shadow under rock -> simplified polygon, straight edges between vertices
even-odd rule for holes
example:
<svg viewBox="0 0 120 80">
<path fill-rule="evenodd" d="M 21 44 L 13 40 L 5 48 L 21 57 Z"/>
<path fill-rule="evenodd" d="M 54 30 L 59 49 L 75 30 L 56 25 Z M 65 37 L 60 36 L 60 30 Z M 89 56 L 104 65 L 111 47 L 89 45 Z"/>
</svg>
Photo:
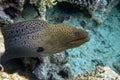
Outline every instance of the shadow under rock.
<svg viewBox="0 0 120 80">
<path fill-rule="evenodd" d="M 4 68 L 4 72 L 8 73 L 9 74 L 17 73 L 20 75 L 18 76 L 23 76 L 29 80 L 38 80 L 34 74 L 31 72 L 34 70 L 35 66 L 38 62 L 38 60 L 34 58 L 29 58 L 30 62 L 31 63 L 24 63 L 24 59 L 20 58 L 22 59 L 16 59 L 10 60 L 6 62 L 2 62 L 1 64 L 2 64 Z M 34 61 L 36 63 L 33 64 Z M 34 65 L 34 68 L 33 66 Z"/>
</svg>

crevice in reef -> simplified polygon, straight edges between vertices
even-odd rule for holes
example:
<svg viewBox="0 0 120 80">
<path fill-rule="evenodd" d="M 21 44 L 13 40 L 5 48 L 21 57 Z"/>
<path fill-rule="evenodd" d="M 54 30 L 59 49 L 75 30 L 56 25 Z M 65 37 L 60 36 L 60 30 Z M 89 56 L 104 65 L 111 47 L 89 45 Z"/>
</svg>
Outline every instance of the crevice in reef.
<svg viewBox="0 0 120 80">
<path fill-rule="evenodd" d="M 91 16 L 88 11 L 85 7 L 81 7 L 80 5 L 73 4 L 66 2 L 58 2 L 56 6 L 55 5 L 56 9 L 57 9 L 62 12 L 68 14 L 82 13 L 87 17 L 91 17 Z"/>
</svg>

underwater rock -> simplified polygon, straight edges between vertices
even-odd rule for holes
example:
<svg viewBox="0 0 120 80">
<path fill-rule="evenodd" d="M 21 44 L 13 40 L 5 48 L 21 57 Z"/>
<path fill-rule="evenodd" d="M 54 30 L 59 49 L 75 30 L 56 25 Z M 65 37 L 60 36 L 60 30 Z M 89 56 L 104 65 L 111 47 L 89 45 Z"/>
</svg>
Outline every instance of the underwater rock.
<svg viewBox="0 0 120 80">
<path fill-rule="evenodd" d="M 43 6 L 41 7 L 45 6 L 50 8 L 57 4 L 56 0 L 31 0 L 29 1 L 31 5 L 32 4 L 33 4 L 37 6 Z M 44 4 L 42 5 L 39 4 L 41 3 L 44 2 Z"/>
<path fill-rule="evenodd" d="M 120 73 L 120 61 L 117 61 L 113 63 L 113 67 Z"/>
<path fill-rule="evenodd" d="M 5 72 L 0 72 L 0 80 L 30 80 L 26 78 L 22 76 L 21 76 L 17 73 L 10 74 Z"/>
<path fill-rule="evenodd" d="M 116 6 L 119 11 L 120 8 L 120 1 Z"/>
<path fill-rule="evenodd" d="M 103 2 L 106 0 L 85 0 L 87 1 L 81 0 L 57 0 L 60 2 L 64 1 L 67 2 L 74 4 L 81 5 L 79 6 L 85 7 L 89 7 L 94 8 L 100 5 L 102 5 L 107 2 Z M 94 10 L 94 9 L 93 8 L 93 10 Z"/>
<path fill-rule="evenodd" d="M 57 4 L 56 0 L 30 0 L 30 4 L 34 4 L 35 5 L 37 10 L 38 10 L 38 14 L 39 13 L 41 17 L 39 17 L 43 20 L 46 20 L 45 15 L 46 17 L 46 12 L 47 8 L 45 7 L 51 8 L 55 5 Z"/>
<path fill-rule="evenodd" d="M 0 31 L 0 58 L 2 56 L 5 51 L 5 48 L 3 36 L 1 32 L 1 29 Z"/>
<path fill-rule="evenodd" d="M 105 67 L 97 66 L 95 71 L 91 73 L 87 73 L 84 75 L 79 75 L 79 73 L 76 77 L 76 80 L 120 80 L 120 76 L 111 69 L 109 67 Z"/>
<path fill-rule="evenodd" d="M 92 59 L 94 60 L 90 60 L 97 65 L 94 66 L 104 66 L 104 65 L 102 61 L 98 59 Z"/>
<path fill-rule="evenodd" d="M 92 29 L 90 26 L 89 30 L 88 27 L 85 27 L 89 24 L 93 24 L 89 21 L 88 17 L 86 20 L 84 16 L 82 15 L 78 15 L 74 14 L 70 15 L 70 19 L 67 24 L 71 24 L 76 26 L 76 27 L 80 28 L 82 27 L 86 29 L 91 33 L 90 35 L 92 38 L 89 44 L 81 47 L 78 49 L 74 49 L 76 50 L 70 53 L 76 57 L 74 58 L 72 57 L 71 59 L 67 60 L 68 57 L 70 58 L 70 54 L 67 58 L 66 54 L 65 56 L 60 55 L 50 58 L 50 59 L 52 59 L 51 63 L 49 59 L 45 59 L 48 60 L 43 64 L 38 65 L 34 71 L 34 74 L 40 79 L 45 80 L 43 79 L 54 80 L 62 80 L 66 79 L 69 80 L 73 78 L 75 76 L 79 73 L 80 75 L 77 76 L 76 80 L 86 80 L 84 79 L 91 80 L 101 80 L 103 79 L 108 80 L 108 77 L 110 80 L 114 79 L 119 80 L 119 75 L 117 74 L 109 68 L 107 67 L 103 69 L 104 68 L 97 67 L 96 72 L 90 73 L 91 72 L 87 72 L 83 77 L 82 74 L 85 70 L 83 69 L 88 69 L 86 70 L 90 71 L 94 69 L 94 64 L 90 64 L 92 59 L 96 66 L 96 64 L 97 64 L 110 66 L 112 62 L 113 60 L 113 56 L 117 54 L 118 51 L 119 53 L 119 46 L 116 44 L 119 44 L 119 30 L 117 29 L 120 27 L 116 28 L 116 27 L 120 25 L 120 24 L 117 24 L 117 22 L 115 18 L 116 16 L 114 11 L 111 12 L 114 12 L 110 15 L 114 15 L 112 19 L 110 19 L 111 16 L 107 16 L 109 17 L 106 24 L 104 24 L 98 28 L 98 27 L 91 25 L 92 27 Z M 88 12 L 92 14 L 92 20 L 98 24 L 100 23 L 98 22 L 103 22 L 105 18 L 105 15 L 103 14 L 107 14 L 110 10 L 111 9 L 102 8 L 98 8 L 95 12 L 96 13 Z M 45 20 L 46 11 L 46 7 L 42 5 L 41 7 L 40 5 L 36 8 L 39 9 L 39 13 L 41 13 L 41 16 L 44 16 L 43 20 L 44 18 Z M 62 15 L 63 17 L 64 13 L 60 13 L 62 14 L 56 15 L 59 16 L 52 22 L 55 22 L 57 20 L 56 24 L 57 22 L 61 23 L 65 22 L 63 18 L 58 20 L 58 18 Z M 36 5 L 40 3 L 36 2 L 38 1 L 42 1 L 40 4 L 43 3 L 45 0 L 28 0 L 31 1 L 30 4 Z M 0 17 L 8 16 L 9 17 L 6 17 L 2 20 L 11 20 L 10 17 L 7 15 L 2 11 L 2 14 L 0 11 Z M 119 69 L 119 62 L 114 62 L 114 65 L 111 67 L 115 66 L 117 66 L 116 70 Z M 107 0 L 107 5 L 111 2 L 108 2 L 109 1 L 120 1 L 118 0 Z M 111 47 L 106 48 L 106 46 L 109 44 L 107 43 L 111 44 Z M 72 59 L 75 60 L 74 63 L 70 63 L 71 60 L 72 62 Z M 55 16 L 56 16 L 54 13 L 56 10 L 55 10 L 51 13 Z M 114 33 L 115 31 L 116 29 L 118 32 L 118 33 Z M 72 68 L 72 64 L 73 66 L 75 64 L 76 66 Z M 70 74 L 72 78 L 67 79 L 69 78 Z M 120 4 L 118 4 L 117 7 L 120 8 L 119 6 Z M 93 27 L 94 28 L 95 31 L 92 31 Z M 79 22 L 76 21 L 80 18 Z M 51 18 L 51 14 L 46 16 L 50 16 Z M 78 23 L 81 25 L 80 27 L 77 23 Z M 1 49 L 1 43 L 0 45 L 0 51 Z M 9 75 L 6 75 L 8 79 Z M 82 65 L 82 63 L 84 64 L 85 62 L 85 65 Z M 87 0 L 85 1 L 89 1 L 91 0 Z M 76 55 L 76 53 L 80 53 Z M 27 18 L 26 15 L 25 18 Z M 114 30 L 114 31 L 112 30 L 113 28 Z M 107 49 L 108 51 L 108 52 L 106 51 Z M 59 57 L 63 56 L 62 57 L 62 58 Z M 69 64 L 66 63 L 69 62 Z M 80 70 L 80 71 L 77 70 L 81 69 Z M 97 36 L 97 41 L 96 39 Z M 103 44 L 102 46 L 100 45 Z M 59 63 L 56 62 L 58 61 Z M 60 65 L 55 65 L 58 64 Z M 116 75 L 115 77 L 113 76 Z M 101 0 L 97 0 L 99 1 Z M 104 1 L 106 0 L 102 0 Z M 33 3 L 31 2 L 33 1 Z M 98 10 L 100 9 L 100 11 Z M 91 9 L 90 11 L 92 11 Z M 43 11 L 43 15 L 42 13 Z M 66 15 L 68 15 L 67 13 Z M 101 36 L 102 34 L 102 38 Z M 105 48 L 105 52 L 104 50 Z M 58 60 L 57 57 L 58 56 Z M 103 63 L 102 61 L 103 59 Z M 47 73 L 48 71 L 48 75 Z M 72 72 L 72 76 L 71 74 Z M 23 78 L 22 80 L 24 80 Z M 109 6 L 110 8 L 110 5 Z M 110 31 L 111 30 L 113 31 Z M 81 59 L 78 59 L 79 58 Z M 66 60 L 63 60 L 64 59 Z M 99 60 L 96 60 L 97 59 Z"/>
<path fill-rule="evenodd" d="M 6 14 L 10 16 L 10 18 L 12 18 L 13 19 L 18 17 L 21 13 L 23 9 L 23 6 L 25 2 L 25 0 L 4 0 L 0 3 L 3 3 L 1 4 L 3 8 L 3 10 Z"/>
<path fill-rule="evenodd" d="M 36 0 L 36 2 L 37 3 L 32 3 L 32 1 L 26 0 L 3 0 L 3 2 L 2 0 L 0 5 L 2 9 L 2 11 L 3 13 L 8 16 L 8 17 L 10 17 L 6 19 L 9 20 L 9 18 L 12 20 L 17 19 L 15 18 L 19 19 L 20 16 L 24 16 L 22 17 L 24 18 L 27 19 L 25 18 L 31 19 L 31 17 L 34 18 L 38 17 L 38 13 L 37 6 L 34 6 L 40 3 L 37 2 L 41 0 Z M 31 8 L 32 11 L 30 11 Z M 32 4 L 36 4 L 34 5 Z"/>
<path fill-rule="evenodd" d="M 120 0 L 107 0 L 108 4 L 108 7 L 112 7 L 111 8 L 119 4 L 120 2 Z"/>
<path fill-rule="evenodd" d="M 35 70 L 33 72 L 38 79 L 43 80 L 49 80 L 49 79 L 51 76 L 52 75 L 57 73 L 59 69 L 58 69 L 56 65 L 52 64 L 50 64 L 49 59 L 48 57 L 44 57 L 43 60 L 44 58 L 44 63 L 41 64 L 37 66 Z"/>
<path fill-rule="evenodd" d="M 33 72 L 36 76 L 38 79 L 43 80 L 47 80 L 47 74 L 48 70 L 46 66 L 43 64 L 42 64 L 38 66 L 37 67 Z"/>
<path fill-rule="evenodd" d="M 26 4 L 25 6 L 24 4 L 24 9 L 21 14 L 21 17 L 25 19 L 25 20 L 34 19 L 38 17 L 39 15 L 37 11 L 33 5 L 31 4 Z"/>
<path fill-rule="evenodd" d="M 60 77 L 62 76 L 59 76 L 55 73 L 51 75 L 48 79 L 49 80 L 64 80 L 64 79 Z"/>
<path fill-rule="evenodd" d="M 53 63 L 57 65 L 61 65 L 67 63 L 68 59 L 68 57 L 67 52 L 62 52 L 51 56 L 50 58 L 50 62 Z"/>
<path fill-rule="evenodd" d="M 71 69 L 69 64 L 65 62 L 67 61 L 63 59 L 66 59 L 66 55 L 65 57 L 62 51 L 62 53 L 58 55 L 59 54 L 54 54 L 54 57 L 52 57 L 53 58 L 57 58 L 55 60 L 57 60 L 59 61 L 57 62 L 55 61 L 56 62 L 50 61 L 51 57 L 46 57 L 42 58 L 44 59 L 44 63 L 38 65 L 34 71 L 33 72 L 36 76 L 38 79 L 43 80 L 66 80 L 66 79 L 70 80 L 71 76 L 72 78 L 71 73 Z M 61 58 L 62 56 L 62 60 Z M 52 59 L 53 61 L 54 59 Z M 61 59 L 59 60 L 58 59 Z"/>
<path fill-rule="evenodd" d="M 0 6 L 0 27 L 2 27 L 2 25 L 13 23 L 13 20 L 7 15 L 6 14 L 3 10 L 2 6 Z"/>
<path fill-rule="evenodd" d="M 56 0 L 45 0 L 45 3 L 46 7 L 51 8 L 55 5 L 57 4 Z"/>
<path fill-rule="evenodd" d="M 63 78 L 66 79 L 70 80 L 72 78 L 71 74 L 72 76 L 71 71 L 71 66 L 67 63 L 65 64 L 64 65 L 60 67 L 58 74 L 59 75 Z"/>
<path fill-rule="evenodd" d="M 22 58 L 20 59 L 14 59 L 5 63 L 4 62 L 0 63 L 0 65 L 1 63 L 0 68 L 2 67 L 4 69 L 0 71 L 0 80 L 4 80 L 5 77 L 5 80 L 7 75 L 8 77 L 7 76 L 8 80 L 38 80 L 32 72 L 34 66 L 35 62 L 34 64 L 35 60 L 34 62 L 31 60 L 30 59 L 31 63 L 26 63 L 28 62 L 25 63 Z M 33 67 L 31 67 L 32 65 Z"/>
<path fill-rule="evenodd" d="M 105 0 L 85 0 L 87 1 L 83 0 L 58 0 L 58 2 L 67 2 L 72 4 L 76 4 L 76 6 L 79 5 L 80 9 L 87 10 L 89 14 L 91 14 L 92 17 L 90 18 L 97 24 L 101 24 L 106 18 L 106 17 L 111 10 L 112 6 L 116 6 L 114 5 L 116 4 L 120 1 L 118 0 L 109 0 L 111 1 Z"/>
<path fill-rule="evenodd" d="M 56 5 L 57 1 L 56 3 L 56 0 L 2 0 L 0 3 L 1 3 L 0 6 L 2 6 L 3 10 L 4 13 L 5 11 L 5 15 L 6 14 L 12 19 L 18 18 L 21 14 L 24 8 L 24 6 L 28 5 L 26 4 L 31 4 L 35 6 L 33 7 L 37 10 L 35 12 L 39 13 L 41 15 L 41 19 L 43 20 L 47 20 L 45 19 L 46 11 L 46 7 L 51 8 L 55 5 Z M 31 12 L 32 11 L 28 12 L 31 13 Z"/>
<path fill-rule="evenodd" d="M 35 4 L 37 7 L 37 3 L 38 4 L 42 1 L 40 0 L 29 0 L 30 5 L 31 4 Z"/>
</svg>

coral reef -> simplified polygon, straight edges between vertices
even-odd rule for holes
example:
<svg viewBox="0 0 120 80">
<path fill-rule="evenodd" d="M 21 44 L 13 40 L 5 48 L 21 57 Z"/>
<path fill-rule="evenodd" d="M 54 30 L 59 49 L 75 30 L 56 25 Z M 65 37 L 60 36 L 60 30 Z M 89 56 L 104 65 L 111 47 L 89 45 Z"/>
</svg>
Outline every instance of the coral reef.
<svg viewBox="0 0 120 80">
<path fill-rule="evenodd" d="M 44 63 L 41 64 L 37 66 L 35 70 L 33 72 L 36 76 L 38 79 L 43 80 L 61 80 L 68 79 L 69 80 L 71 77 L 71 72 L 70 65 L 66 62 L 68 62 L 68 58 L 66 57 L 66 53 L 64 52 L 62 52 L 58 54 L 54 54 L 53 56 L 49 57 L 42 58 L 44 59 Z"/>
<path fill-rule="evenodd" d="M 29 66 L 23 67 L 24 69 L 30 67 L 28 68 L 32 68 L 33 72 L 38 79 L 41 80 L 93 80 L 99 80 L 106 79 L 104 80 L 113 79 L 120 80 L 120 75 L 111 70 L 114 70 L 119 73 L 120 71 L 120 62 L 118 58 L 118 61 L 116 56 L 120 57 L 119 56 L 120 49 L 120 33 L 119 35 L 120 29 L 120 9 L 120 0 L 56 0 L 58 1 L 57 5 L 56 2 L 54 3 L 55 0 L 29 0 L 28 4 L 26 5 L 24 1 L 25 0 L 19 0 L 17 1 L 22 1 L 22 3 L 20 2 L 21 6 L 17 6 L 12 2 L 8 3 L 8 1 L 7 0 L 3 0 L 6 5 L 1 5 L 3 1 L 0 1 L 0 23 L 5 24 L 9 24 L 14 22 L 13 17 L 14 19 L 17 17 L 22 13 L 22 15 L 21 15 L 24 19 L 19 18 L 21 20 L 34 18 L 39 17 L 39 13 L 40 14 L 42 19 L 46 20 L 51 23 L 63 23 L 75 26 L 75 27 L 80 28 L 86 29 L 90 34 L 91 39 L 90 42 L 77 48 L 73 49 L 67 50 L 67 53 L 62 52 L 62 53 L 57 54 L 50 57 L 45 57 L 43 63 L 41 60 L 41 63 L 36 65 L 34 61 L 29 60 L 25 60 L 24 65 L 31 65 L 33 66 Z M 4 52 L 5 51 L 4 46 L 2 34 L 0 34 L 0 54 Z M 61 12 L 57 7 L 63 2 L 71 3 L 69 4 L 73 7 L 69 9 L 69 5 L 65 4 L 62 4 L 65 6 L 63 10 L 63 7 Z M 0 75 L 0 79 L 6 78 L 10 80 L 11 76 L 10 74 L 4 72 L 0 72 L 0 74 L 5 74 L 5 76 Z M 10 11 L 11 7 L 15 7 L 13 12 L 15 12 L 15 14 L 11 14 L 11 12 L 7 13 L 3 10 L 9 9 Z M 18 67 L 18 65 L 13 65 L 11 66 L 15 69 L 17 69 L 13 67 Z M 70 11 L 67 12 L 69 13 L 65 13 L 65 8 Z M 99 67 L 101 66 L 110 66 L 108 67 Z M 116 8 L 113 7 L 117 4 Z M 90 4 L 89 1 L 93 1 Z M 28 8 L 29 4 L 31 6 Z M 95 67 L 97 69 L 94 71 Z M 20 9 L 17 8 L 19 7 Z M 30 10 L 28 9 L 31 8 Z M 79 10 L 80 7 L 80 12 Z M 28 15 L 25 14 L 27 13 Z M 99 25 L 96 24 L 101 24 Z M 33 80 L 36 78 L 32 79 Z"/>
<path fill-rule="evenodd" d="M 31 4 L 26 4 L 25 6 L 24 4 L 24 9 L 21 14 L 21 18 L 25 19 L 23 20 L 28 20 L 33 19 L 39 17 L 39 16 L 38 12 L 37 12 L 35 7 Z"/>
<path fill-rule="evenodd" d="M 81 10 L 82 8 L 83 10 L 87 9 L 89 13 L 89 15 L 90 13 L 92 17 L 90 18 L 94 20 L 92 21 L 94 21 L 98 24 L 102 23 L 106 18 L 107 14 L 111 11 L 111 7 L 116 5 L 119 1 L 120 0 L 109 0 L 111 1 L 107 0 L 85 0 L 87 1 L 83 0 L 58 0 L 58 2 L 67 2 L 73 4 L 79 5 Z"/>
<path fill-rule="evenodd" d="M 3 36 L 1 32 L 1 29 L 0 31 L 0 58 L 2 56 L 5 51 L 5 48 Z"/>
<path fill-rule="evenodd" d="M 2 25 L 7 24 L 13 23 L 13 19 L 12 21 L 8 15 L 6 15 L 6 14 L 3 10 L 2 6 L 0 6 L 0 25 L 2 28 Z"/>
<path fill-rule="evenodd" d="M 24 59 L 20 58 L 22 59 L 17 59 L 11 60 L 7 62 L 3 63 L 5 62 L 1 62 L 0 65 L 0 69 L 3 69 L 1 70 L 0 71 L 0 80 L 5 80 L 3 79 L 8 80 L 39 80 L 34 76 L 36 75 L 32 74 L 32 69 L 33 71 L 34 67 L 37 67 L 35 65 L 37 61 L 33 58 L 31 59 L 32 58 L 25 60 L 27 59 Z M 30 61 L 27 61 L 28 60 Z"/>
<path fill-rule="evenodd" d="M 6 0 L 2 0 L 0 3 L 1 3 L 0 6 L 2 9 L 3 10 L 0 10 L 3 14 L 4 13 L 5 16 L 6 14 L 8 18 L 9 17 L 11 20 L 14 19 L 18 18 L 21 14 L 23 10 L 24 8 L 25 10 L 26 5 L 31 4 L 32 4 L 32 7 L 33 5 L 36 10 L 31 9 L 34 10 L 31 12 L 34 12 L 39 13 L 41 17 L 40 18 L 44 20 L 47 20 L 45 19 L 46 11 L 46 7 L 50 8 L 57 4 L 56 0 L 8 0 L 10 1 Z"/>
<path fill-rule="evenodd" d="M 36 5 L 38 7 L 40 6 L 45 7 L 43 6 L 50 8 L 51 8 L 55 5 L 57 4 L 56 0 L 30 0 L 29 3 L 32 4 Z M 44 4 L 39 4 L 42 3 Z"/>
<path fill-rule="evenodd" d="M 30 1 L 24 0 L 12 0 L 6 1 L 8 0 L 5 0 L 1 1 L 2 5 L 1 5 L 3 9 L 3 12 L 8 15 L 13 19 L 18 17 L 22 13 L 24 5 L 29 4 L 33 4 L 36 9 L 36 11 L 34 11 L 39 13 L 41 17 L 40 18 L 44 20 L 46 20 L 46 14 L 47 8 L 45 7 L 52 8 L 53 8 L 53 6 L 57 5 L 58 2 L 67 2 L 73 4 L 80 5 L 80 8 L 83 9 L 87 9 L 92 16 L 92 19 L 98 23 L 98 24 L 104 21 L 106 14 L 110 11 L 109 8 L 116 5 L 119 1 L 113 0 L 108 1 L 106 0 L 95 0 L 91 1 L 89 0 L 85 1 L 81 0 L 28 0 Z M 103 14 L 105 15 L 100 15 Z"/>
<path fill-rule="evenodd" d="M 97 9 L 97 7 L 102 5 L 106 5 L 106 2 L 103 2 L 106 0 L 90 0 L 92 1 L 88 0 L 87 1 L 81 0 L 57 0 L 61 2 L 64 1 L 74 4 L 81 5 L 79 6 L 91 8 L 93 11 L 96 6 Z"/>
<path fill-rule="evenodd" d="M 23 6 L 25 2 L 25 0 L 2 0 L 1 3 L 2 3 L 3 11 L 12 18 L 15 18 L 19 16 L 23 9 Z"/>
<path fill-rule="evenodd" d="M 70 64 L 72 79 L 74 80 L 76 76 L 75 75 L 79 74 L 77 73 L 81 74 L 81 75 L 86 73 L 87 72 L 92 72 L 95 68 L 95 67 L 99 65 L 102 66 L 109 66 L 112 70 L 116 70 L 115 69 L 112 64 L 113 64 L 114 61 L 115 63 L 116 57 L 119 53 L 120 52 L 119 48 L 120 46 L 117 44 L 120 44 L 119 39 L 120 41 L 120 34 L 119 36 L 120 26 L 119 28 L 120 24 L 120 14 L 119 14 L 120 12 L 118 8 L 117 9 L 113 7 L 112 9 L 111 7 L 111 11 L 110 13 L 108 8 L 108 13 L 106 17 L 107 17 L 103 22 L 102 24 L 98 25 L 97 25 L 92 21 L 88 15 L 89 14 L 82 13 L 82 10 L 81 12 L 69 13 L 64 12 L 64 10 L 60 11 L 60 10 L 62 10 L 57 7 L 53 7 L 55 8 L 50 10 L 47 13 L 47 20 L 51 23 L 63 23 L 73 25 L 78 28 L 82 28 L 87 30 L 90 34 L 91 39 L 90 42 L 77 48 L 73 49 L 67 50 L 69 59 L 68 62 L 68 64 Z M 63 17 L 67 16 L 65 15 L 69 16 L 69 19 L 64 19 Z M 74 9 L 72 8 L 70 8 L 70 11 Z M 103 16 L 102 12 L 100 15 L 101 16 Z M 80 71 L 77 70 L 80 69 Z M 68 7 L 67 8 L 68 10 Z"/>
<path fill-rule="evenodd" d="M 91 73 L 87 73 L 82 76 L 81 75 L 77 75 L 76 80 L 112 80 L 110 79 L 115 80 L 120 80 L 120 76 L 108 67 L 105 67 L 97 66 L 95 71 Z"/>
<path fill-rule="evenodd" d="M 56 0 L 45 0 L 45 5 L 50 8 L 57 4 Z"/>
<path fill-rule="evenodd" d="M 30 3 L 35 5 L 38 11 L 41 16 L 40 18 L 43 20 L 46 20 L 45 15 L 46 17 L 46 7 L 51 8 L 55 5 L 56 5 L 56 1 L 55 3 L 56 0 L 30 0 Z"/>
<path fill-rule="evenodd" d="M 21 76 L 17 73 L 9 74 L 5 72 L 0 72 L 0 80 L 30 80 L 28 79 L 23 76 Z"/>
<path fill-rule="evenodd" d="M 120 1 L 118 0 L 107 0 L 108 2 L 108 7 L 113 7 L 120 3 Z"/>
<path fill-rule="evenodd" d="M 120 73 L 120 61 L 117 61 L 113 63 L 113 67 L 115 68 L 118 73 Z"/>
<path fill-rule="evenodd" d="M 68 61 L 68 57 L 67 52 L 62 52 L 55 55 L 52 55 L 50 58 L 50 62 L 55 64 L 58 65 L 66 63 Z"/>
</svg>

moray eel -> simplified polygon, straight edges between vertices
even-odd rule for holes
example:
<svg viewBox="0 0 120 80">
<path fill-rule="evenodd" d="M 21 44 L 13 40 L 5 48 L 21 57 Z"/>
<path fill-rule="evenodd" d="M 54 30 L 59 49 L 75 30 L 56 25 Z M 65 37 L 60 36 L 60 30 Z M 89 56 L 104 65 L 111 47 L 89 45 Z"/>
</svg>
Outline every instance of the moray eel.
<svg viewBox="0 0 120 80">
<path fill-rule="evenodd" d="M 84 31 L 85 30 L 78 29 L 68 25 L 62 24 L 48 24 L 47 22 L 40 20 L 27 20 L 29 21 L 25 21 L 17 23 L 2 27 L 1 28 L 4 39 L 5 47 L 5 52 L 0 59 L 1 61 L 5 61 L 10 60 L 15 58 L 26 57 L 39 57 L 46 56 L 63 51 L 67 49 L 77 47 L 86 42 L 90 40 L 89 39 L 88 32 Z"/>
</svg>

